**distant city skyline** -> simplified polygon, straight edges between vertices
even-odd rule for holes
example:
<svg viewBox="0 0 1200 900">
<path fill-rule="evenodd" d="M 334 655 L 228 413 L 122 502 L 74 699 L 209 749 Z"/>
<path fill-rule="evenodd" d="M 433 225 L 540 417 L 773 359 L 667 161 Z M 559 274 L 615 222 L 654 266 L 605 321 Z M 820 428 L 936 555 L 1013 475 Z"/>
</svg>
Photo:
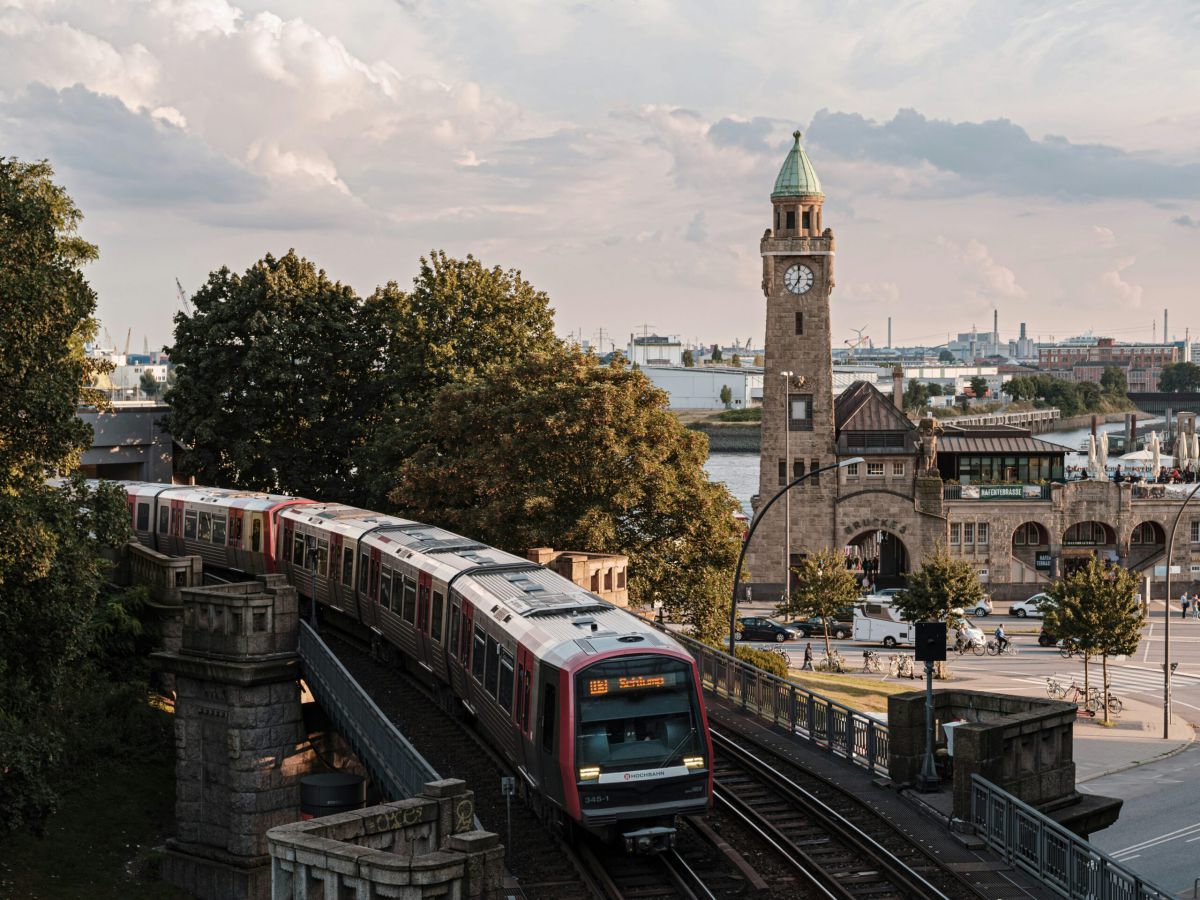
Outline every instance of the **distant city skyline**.
<svg viewBox="0 0 1200 900">
<path fill-rule="evenodd" d="M 1172 333 L 1200 335 L 1200 145 L 1200 17 L 1187 2 L 1011 3 L 875 2 L 813 7 L 772 2 L 706 7 L 678 2 L 582 4 L 365 0 L 351 5 L 302 0 L 111 0 L 0 0 L 0 138 L 7 154 L 48 159 L 85 214 L 83 235 L 100 245 L 101 260 L 88 269 L 102 320 L 120 344 L 131 326 L 134 349 L 169 341 L 177 275 L 190 293 L 222 264 L 240 272 L 262 255 L 296 249 L 364 296 L 387 279 L 409 284 L 421 254 L 435 248 L 516 269 L 551 296 L 559 334 L 609 332 L 619 348 L 642 326 L 708 342 L 763 337 L 758 240 L 770 217 L 769 191 L 797 126 L 826 193 L 825 220 L 838 237 L 837 286 L 832 296 L 834 347 L 865 324 L 878 347 L 893 315 L 893 344 L 935 344 L 975 327 L 990 332 L 993 305 L 1000 309 L 1000 337 L 1014 339 L 1023 320 L 1033 340 L 1095 332 L 1122 340 L 1161 340 L 1162 308 L 1170 308 Z M 798 34 L 802 53 L 780 41 Z"/>
</svg>

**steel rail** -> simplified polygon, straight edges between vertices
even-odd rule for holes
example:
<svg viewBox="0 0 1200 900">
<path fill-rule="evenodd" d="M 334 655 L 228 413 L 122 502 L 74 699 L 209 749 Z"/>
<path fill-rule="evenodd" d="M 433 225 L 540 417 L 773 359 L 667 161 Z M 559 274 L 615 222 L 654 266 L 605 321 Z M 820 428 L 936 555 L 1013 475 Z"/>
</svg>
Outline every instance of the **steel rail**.
<svg viewBox="0 0 1200 900">
<path fill-rule="evenodd" d="M 893 853 L 826 803 L 721 733 L 710 729 L 713 744 L 738 764 L 771 784 L 782 798 L 808 812 L 824 828 L 855 851 L 877 864 L 882 874 L 907 896 L 924 899 L 950 900 L 943 892 Z M 854 898 L 848 888 L 779 832 L 779 837 L 793 848 L 790 852 L 804 855 L 824 880 L 825 885 L 835 897 Z M 742 807 L 750 815 L 758 814 Z"/>
</svg>

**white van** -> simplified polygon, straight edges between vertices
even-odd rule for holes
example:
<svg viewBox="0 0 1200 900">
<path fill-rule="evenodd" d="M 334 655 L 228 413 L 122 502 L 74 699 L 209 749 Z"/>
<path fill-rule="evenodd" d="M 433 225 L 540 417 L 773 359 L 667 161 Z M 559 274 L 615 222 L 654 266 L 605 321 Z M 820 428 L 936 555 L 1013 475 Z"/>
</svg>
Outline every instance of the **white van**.
<svg viewBox="0 0 1200 900">
<path fill-rule="evenodd" d="M 877 644 L 882 643 L 885 647 L 892 648 L 902 644 L 913 644 L 915 640 L 915 629 L 912 624 L 901 620 L 896 610 L 888 603 L 879 603 L 870 599 L 858 604 L 854 607 L 853 640 Z"/>
</svg>

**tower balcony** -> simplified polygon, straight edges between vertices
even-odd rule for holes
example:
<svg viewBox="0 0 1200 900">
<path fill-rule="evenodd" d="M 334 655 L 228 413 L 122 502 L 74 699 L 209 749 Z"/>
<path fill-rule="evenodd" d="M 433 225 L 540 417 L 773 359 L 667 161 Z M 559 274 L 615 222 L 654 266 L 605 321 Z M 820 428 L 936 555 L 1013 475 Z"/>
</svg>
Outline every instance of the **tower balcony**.
<svg viewBox="0 0 1200 900">
<path fill-rule="evenodd" d="M 760 255 L 782 256 L 827 255 L 835 253 L 835 240 L 830 230 L 826 229 L 825 235 L 813 237 L 795 237 L 781 238 L 773 237 L 768 229 L 760 244 Z"/>
</svg>

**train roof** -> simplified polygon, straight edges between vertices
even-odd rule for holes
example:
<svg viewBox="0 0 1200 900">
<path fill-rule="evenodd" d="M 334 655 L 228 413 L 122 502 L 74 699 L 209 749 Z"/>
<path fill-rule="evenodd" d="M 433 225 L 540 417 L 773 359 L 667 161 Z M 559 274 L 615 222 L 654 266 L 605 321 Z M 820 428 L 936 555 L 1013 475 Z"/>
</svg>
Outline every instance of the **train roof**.
<svg viewBox="0 0 1200 900">
<path fill-rule="evenodd" d="M 194 503 L 211 503 L 226 507 L 259 511 L 269 510 L 285 503 L 307 504 L 312 501 L 288 495 L 232 489 L 139 482 L 122 482 L 128 492 L 139 498 L 158 496 L 162 499 L 179 500 Z"/>
</svg>

